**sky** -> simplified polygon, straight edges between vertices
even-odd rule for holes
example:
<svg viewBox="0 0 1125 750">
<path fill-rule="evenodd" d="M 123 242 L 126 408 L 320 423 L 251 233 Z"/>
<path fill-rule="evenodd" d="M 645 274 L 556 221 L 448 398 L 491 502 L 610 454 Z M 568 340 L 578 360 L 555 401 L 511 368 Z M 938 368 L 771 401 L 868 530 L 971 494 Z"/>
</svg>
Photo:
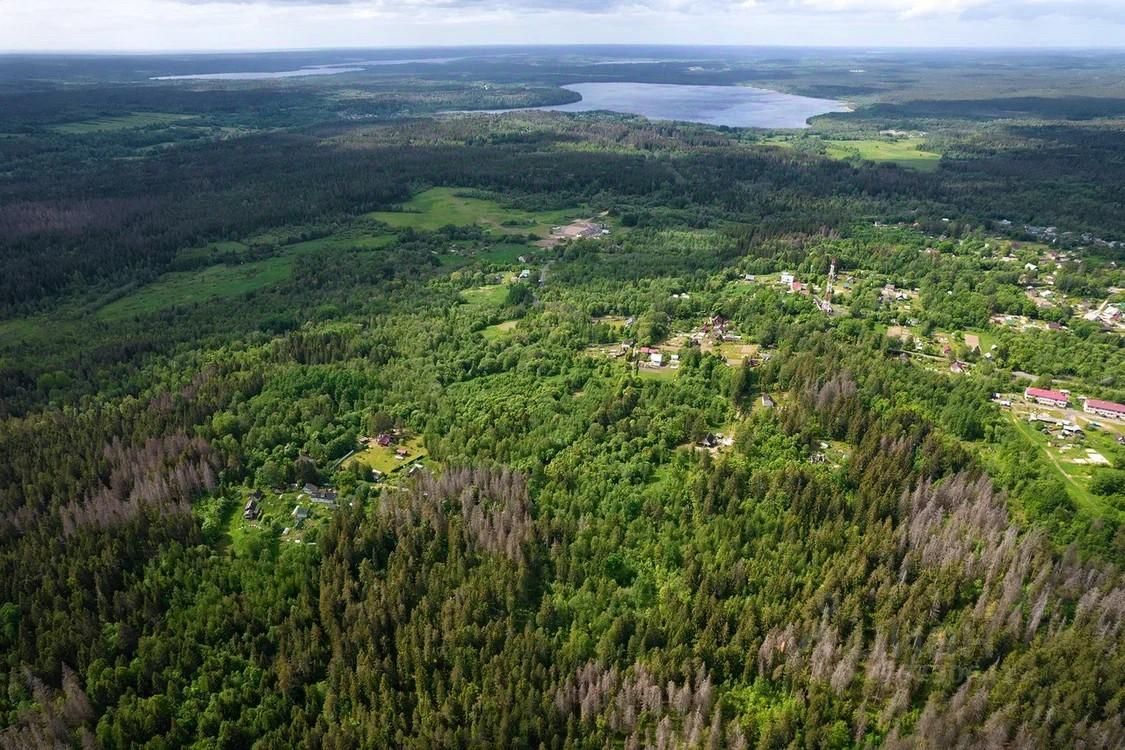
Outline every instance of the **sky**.
<svg viewBox="0 0 1125 750">
<path fill-rule="evenodd" d="M 197 0 L 0 0 L 0 51 L 192 51 L 517 44 L 620 43 L 772 45 L 868 47 L 1125 47 L 1125 0 L 562 0 Z"/>
</svg>

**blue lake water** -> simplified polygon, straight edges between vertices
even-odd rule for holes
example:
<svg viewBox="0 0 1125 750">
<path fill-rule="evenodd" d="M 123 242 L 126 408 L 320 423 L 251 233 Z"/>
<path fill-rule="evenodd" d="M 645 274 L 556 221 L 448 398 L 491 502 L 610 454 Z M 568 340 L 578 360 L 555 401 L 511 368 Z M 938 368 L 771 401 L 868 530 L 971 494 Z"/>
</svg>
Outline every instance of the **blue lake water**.
<svg viewBox="0 0 1125 750">
<path fill-rule="evenodd" d="M 843 102 L 792 95 L 764 89 L 740 86 L 657 84 L 621 82 L 590 82 L 572 84 L 562 87 L 581 94 L 582 101 L 567 104 L 532 108 L 563 112 L 584 112 L 602 110 L 639 115 L 649 119 L 687 121 L 719 126 L 773 128 L 805 128 L 809 118 L 826 113 L 851 111 Z"/>
</svg>

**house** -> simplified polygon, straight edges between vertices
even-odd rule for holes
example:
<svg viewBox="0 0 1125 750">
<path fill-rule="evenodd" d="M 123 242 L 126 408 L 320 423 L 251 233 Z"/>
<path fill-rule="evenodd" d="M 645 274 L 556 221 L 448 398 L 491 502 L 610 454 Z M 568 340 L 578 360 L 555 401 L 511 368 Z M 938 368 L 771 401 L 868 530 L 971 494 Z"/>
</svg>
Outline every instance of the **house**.
<svg viewBox="0 0 1125 750">
<path fill-rule="evenodd" d="M 1097 399 L 1086 399 L 1083 408 L 1084 412 L 1090 414 L 1094 414 L 1108 418 L 1125 420 L 1125 405 L 1118 403 Z"/>
<path fill-rule="evenodd" d="M 1047 324 L 1048 329 L 1054 331 L 1058 331 L 1063 330 L 1063 326 L 1059 323 L 1054 321 L 1052 321 Z"/>
<path fill-rule="evenodd" d="M 962 374 L 968 371 L 968 366 L 966 363 L 959 361 L 954 361 L 950 366 L 950 372 L 957 374 Z"/>
<path fill-rule="evenodd" d="M 1082 428 L 1074 424 L 1068 424 L 1070 423 L 1062 425 L 1062 431 L 1064 435 L 1071 436 L 1075 436 L 1083 434 Z"/>
<path fill-rule="evenodd" d="M 804 293 L 804 288 L 801 282 L 795 280 L 790 283 L 789 288 L 789 293 Z"/>
<path fill-rule="evenodd" d="M 791 272 L 782 272 L 780 275 L 780 283 L 785 286 L 791 286 L 796 280 L 795 275 Z"/>
<path fill-rule="evenodd" d="M 392 435 L 385 433 L 380 433 L 376 439 L 376 443 L 381 447 L 387 447 L 391 445 L 393 441 Z"/>
<path fill-rule="evenodd" d="M 967 348 L 971 351 L 980 351 L 980 340 L 978 335 L 972 334 L 964 334 L 964 341 Z"/>
<path fill-rule="evenodd" d="M 1061 408 L 1066 408 L 1069 403 L 1069 395 L 1060 391 L 1045 389 L 1034 387 L 1028 387 L 1023 394 L 1028 401 L 1034 401 L 1040 405 L 1053 406 Z"/>
<path fill-rule="evenodd" d="M 328 488 L 320 488 L 315 492 L 310 494 L 311 501 L 318 504 L 331 506 L 335 506 L 337 498 L 337 494 L 335 490 Z"/>
<path fill-rule="evenodd" d="M 658 367 L 663 366 L 663 354 L 658 351 L 650 354 L 650 362 L 654 365 Z"/>
<path fill-rule="evenodd" d="M 768 394 L 763 394 L 761 400 L 763 407 L 768 408 L 773 408 L 776 404 L 773 398 Z"/>
<path fill-rule="evenodd" d="M 530 276 L 530 269 L 522 269 L 519 275 L 519 279 L 528 279 Z"/>
<path fill-rule="evenodd" d="M 245 520 L 252 521 L 257 519 L 261 515 L 261 511 L 256 501 L 252 498 L 248 499 L 244 507 L 243 517 Z"/>
<path fill-rule="evenodd" d="M 708 449 L 716 447 L 718 444 L 718 438 L 712 433 L 708 433 L 700 442 L 700 446 Z"/>
<path fill-rule="evenodd" d="M 395 450 L 396 459 L 397 458 L 401 460 L 406 458 L 408 454 L 407 448 L 400 447 Z"/>
<path fill-rule="evenodd" d="M 300 505 L 296 505 L 291 514 L 291 515 L 298 524 L 310 516 L 308 509 Z"/>
</svg>

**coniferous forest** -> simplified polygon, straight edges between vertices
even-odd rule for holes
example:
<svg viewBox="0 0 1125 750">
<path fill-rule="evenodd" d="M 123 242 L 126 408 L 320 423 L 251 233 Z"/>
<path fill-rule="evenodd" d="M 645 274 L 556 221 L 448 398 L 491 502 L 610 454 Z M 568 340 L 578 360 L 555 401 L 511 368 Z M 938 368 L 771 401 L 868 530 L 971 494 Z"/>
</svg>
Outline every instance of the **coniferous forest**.
<svg viewBox="0 0 1125 750">
<path fill-rule="evenodd" d="M 255 56 L 83 59 L 0 55 L 0 398 L 0 748 L 276 748 L 1118 748 L 1125 743 L 1125 419 L 1096 404 L 1125 402 L 1124 88 L 1089 74 L 1119 67 L 1119 55 L 956 53 L 939 66 L 923 52 L 864 58 L 865 84 L 780 54 L 658 53 L 648 63 L 612 64 L 609 49 L 524 49 L 528 65 L 482 48 L 453 63 L 390 65 L 312 79 L 151 81 L 154 76 L 344 64 L 348 58 L 297 53 Z M 745 128 L 519 108 L 570 103 L 573 81 L 747 85 L 846 101 L 852 110 L 816 116 L 807 129 Z M 859 52 L 825 52 L 845 71 Z"/>
</svg>

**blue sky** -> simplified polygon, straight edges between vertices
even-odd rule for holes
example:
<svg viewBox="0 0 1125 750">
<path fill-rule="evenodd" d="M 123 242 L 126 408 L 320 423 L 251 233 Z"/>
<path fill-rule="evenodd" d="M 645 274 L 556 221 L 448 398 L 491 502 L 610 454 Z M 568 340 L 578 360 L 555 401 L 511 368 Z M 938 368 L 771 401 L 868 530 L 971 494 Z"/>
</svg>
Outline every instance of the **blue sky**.
<svg viewBox="0 0 1125 750">
<path fill-rule="evenodd" d="M 232 50 L 483 44 L 649 43 L 844 46 L 995 47 L 1125 47 L 1125 0 L 566 0 L 255 0 L 104 0 L 96 5 L 86 0 L 0 0 L 0 50 L 105 50 L 109 51 Z"/>
</svg>

